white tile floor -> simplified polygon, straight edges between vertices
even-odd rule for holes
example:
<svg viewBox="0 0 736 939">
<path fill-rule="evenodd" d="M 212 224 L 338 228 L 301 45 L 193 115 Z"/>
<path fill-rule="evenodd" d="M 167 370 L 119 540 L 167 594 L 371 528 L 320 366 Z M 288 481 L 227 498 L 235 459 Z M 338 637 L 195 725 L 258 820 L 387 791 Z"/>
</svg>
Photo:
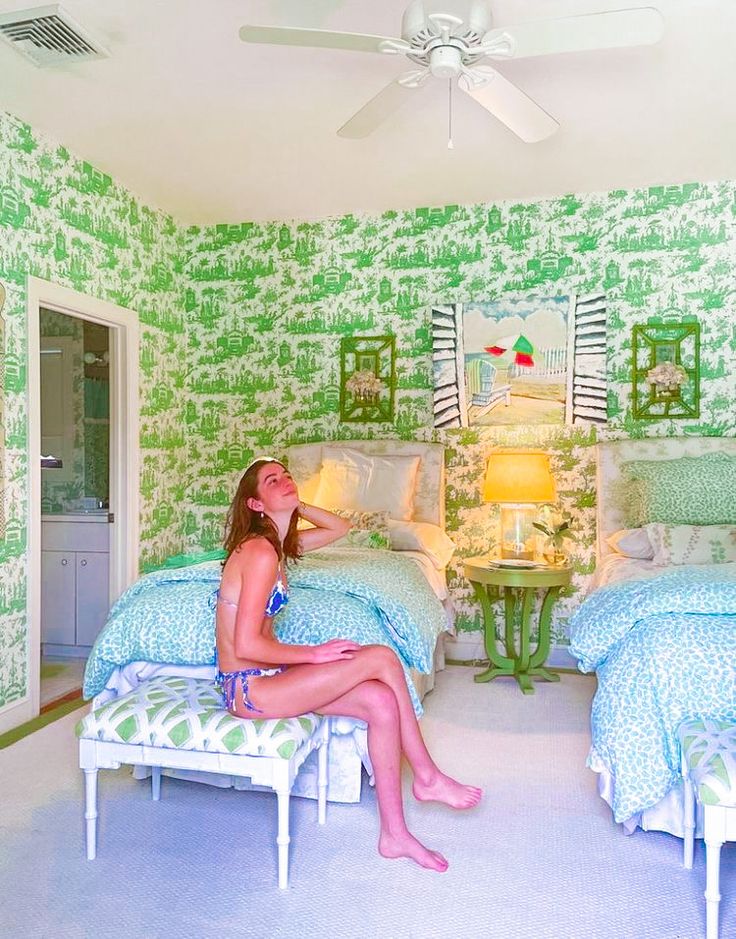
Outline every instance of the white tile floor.
<svg viewBox="0 0 736 939">
<path fill-rule="evenodd" d="M 42 707 L 46 704 L 82 687 L 85 659 L 75 659 L 42 657 L 41 666 L 41 678 L 40 701 Z"/>
</svg>

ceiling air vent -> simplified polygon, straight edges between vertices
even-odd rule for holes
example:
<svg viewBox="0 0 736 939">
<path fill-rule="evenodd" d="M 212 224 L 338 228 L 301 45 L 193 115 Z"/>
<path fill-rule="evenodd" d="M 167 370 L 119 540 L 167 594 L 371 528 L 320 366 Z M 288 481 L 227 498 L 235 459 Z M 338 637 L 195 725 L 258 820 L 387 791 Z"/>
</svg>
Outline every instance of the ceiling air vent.
<svg viewBox="0 0 736 939">
<path fill-rule="evenodd" d="M 0 36 L 18 52 L 39 67 L 48 67 L 107 57 L 108 53 L 99 43 L 84 32 L 58 3 L 0 15 Z"/>
</svg>

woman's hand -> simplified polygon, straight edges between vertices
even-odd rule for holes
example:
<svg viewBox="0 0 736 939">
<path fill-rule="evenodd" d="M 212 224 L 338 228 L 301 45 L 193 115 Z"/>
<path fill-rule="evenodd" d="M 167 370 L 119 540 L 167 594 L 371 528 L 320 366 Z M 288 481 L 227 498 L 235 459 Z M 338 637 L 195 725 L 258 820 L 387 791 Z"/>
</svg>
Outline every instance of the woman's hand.
<svg viewBox="0 0 736 939">
<path fill-rule="evenodd" d="M 312 647 L 313 657 L 311 660 L 312 664 L 323 664 L 343 660 L 352 659 L 357 651 L 361 648 L 360 644 L 349 640 L 341 639 L 334 639 L 325 643 Z"/>
</svg>

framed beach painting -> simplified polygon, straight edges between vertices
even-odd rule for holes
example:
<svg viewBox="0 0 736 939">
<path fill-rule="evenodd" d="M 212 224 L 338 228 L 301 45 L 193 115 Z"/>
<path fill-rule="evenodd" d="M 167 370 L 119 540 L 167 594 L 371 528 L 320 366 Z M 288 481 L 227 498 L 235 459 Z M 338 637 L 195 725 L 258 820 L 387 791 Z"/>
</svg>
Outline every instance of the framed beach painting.
<svg viewBox="0 0 736 939">
<path fill-rule="evenodd" d="M 432 310 L 434 427 L 451 427 L 545 424 L 602 423 L 606 422 L 606 307 L 604 295 L 584 297 L 567 295 L 531 296 L 433 306 Z"/>
</svg>

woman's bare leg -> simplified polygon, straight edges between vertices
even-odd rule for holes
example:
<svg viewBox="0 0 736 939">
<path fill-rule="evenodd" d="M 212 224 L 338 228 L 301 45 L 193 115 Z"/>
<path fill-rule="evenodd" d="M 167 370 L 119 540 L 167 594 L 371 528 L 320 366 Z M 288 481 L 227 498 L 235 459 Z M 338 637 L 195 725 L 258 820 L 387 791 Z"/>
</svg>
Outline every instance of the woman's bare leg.
<svg viewBox="0 0 736 939">
<path fill-rule="evenodd" d="M 442 872 L 448 868 L 448 862 L 440 853 L 427 848 L 409 832 L 405 821 L 401 788 L 401 743 L 398 708 L 394 692 L 381 681 L 367 680 L 321 709 L 323 714 L 355 717 L 366 722 L 368 727 L 368 748 L 374 771 L 380 828 L 378 851 L 386 858 L 408 857 L 424 867 Z"/>
<path fill-rule="evenodd" d="M 479 788 L 462 784 L 441 772 L 428 752 L 408 690 L 404 671 L 395 653 L 387 647 L 381 645 L 365 646 L 356 653 L 356 658 L 369 657 L 376 662 L 376 676 L 391 688 L 396 697 L 400 720 L 402 748 L 414 775 L 413 793 L 419 801 L 440 801 L 454 808 L 471 808 L 481 800 L 482 792 Z"/>
<path fill-rule="evenodd" d="M 408 691 L 403 669 L 395 653 L 386 646 L 373 645 L 360 648 L 352 659 L 318 665 L 297 665 L 276 676 L 251 680 L 251 700 L 262 712 L 262 717 L 284 717 L 295 716 L 312 710 L 325 711 L 325 707 L 341 697 L 362 682 L 376 679 L 384 683 L 393 691 L 398 709 L 401 745 L 414 774 L 413 794 L 421 801 L 439 801 L 456 808 L 471 808 L 480 801 L 482 790 L 458 782 L 440 771 L 432 759 L 425 745 Z M 254 715 L 240 708 L 240 716 L 249 717 Z"/>
</svg>

